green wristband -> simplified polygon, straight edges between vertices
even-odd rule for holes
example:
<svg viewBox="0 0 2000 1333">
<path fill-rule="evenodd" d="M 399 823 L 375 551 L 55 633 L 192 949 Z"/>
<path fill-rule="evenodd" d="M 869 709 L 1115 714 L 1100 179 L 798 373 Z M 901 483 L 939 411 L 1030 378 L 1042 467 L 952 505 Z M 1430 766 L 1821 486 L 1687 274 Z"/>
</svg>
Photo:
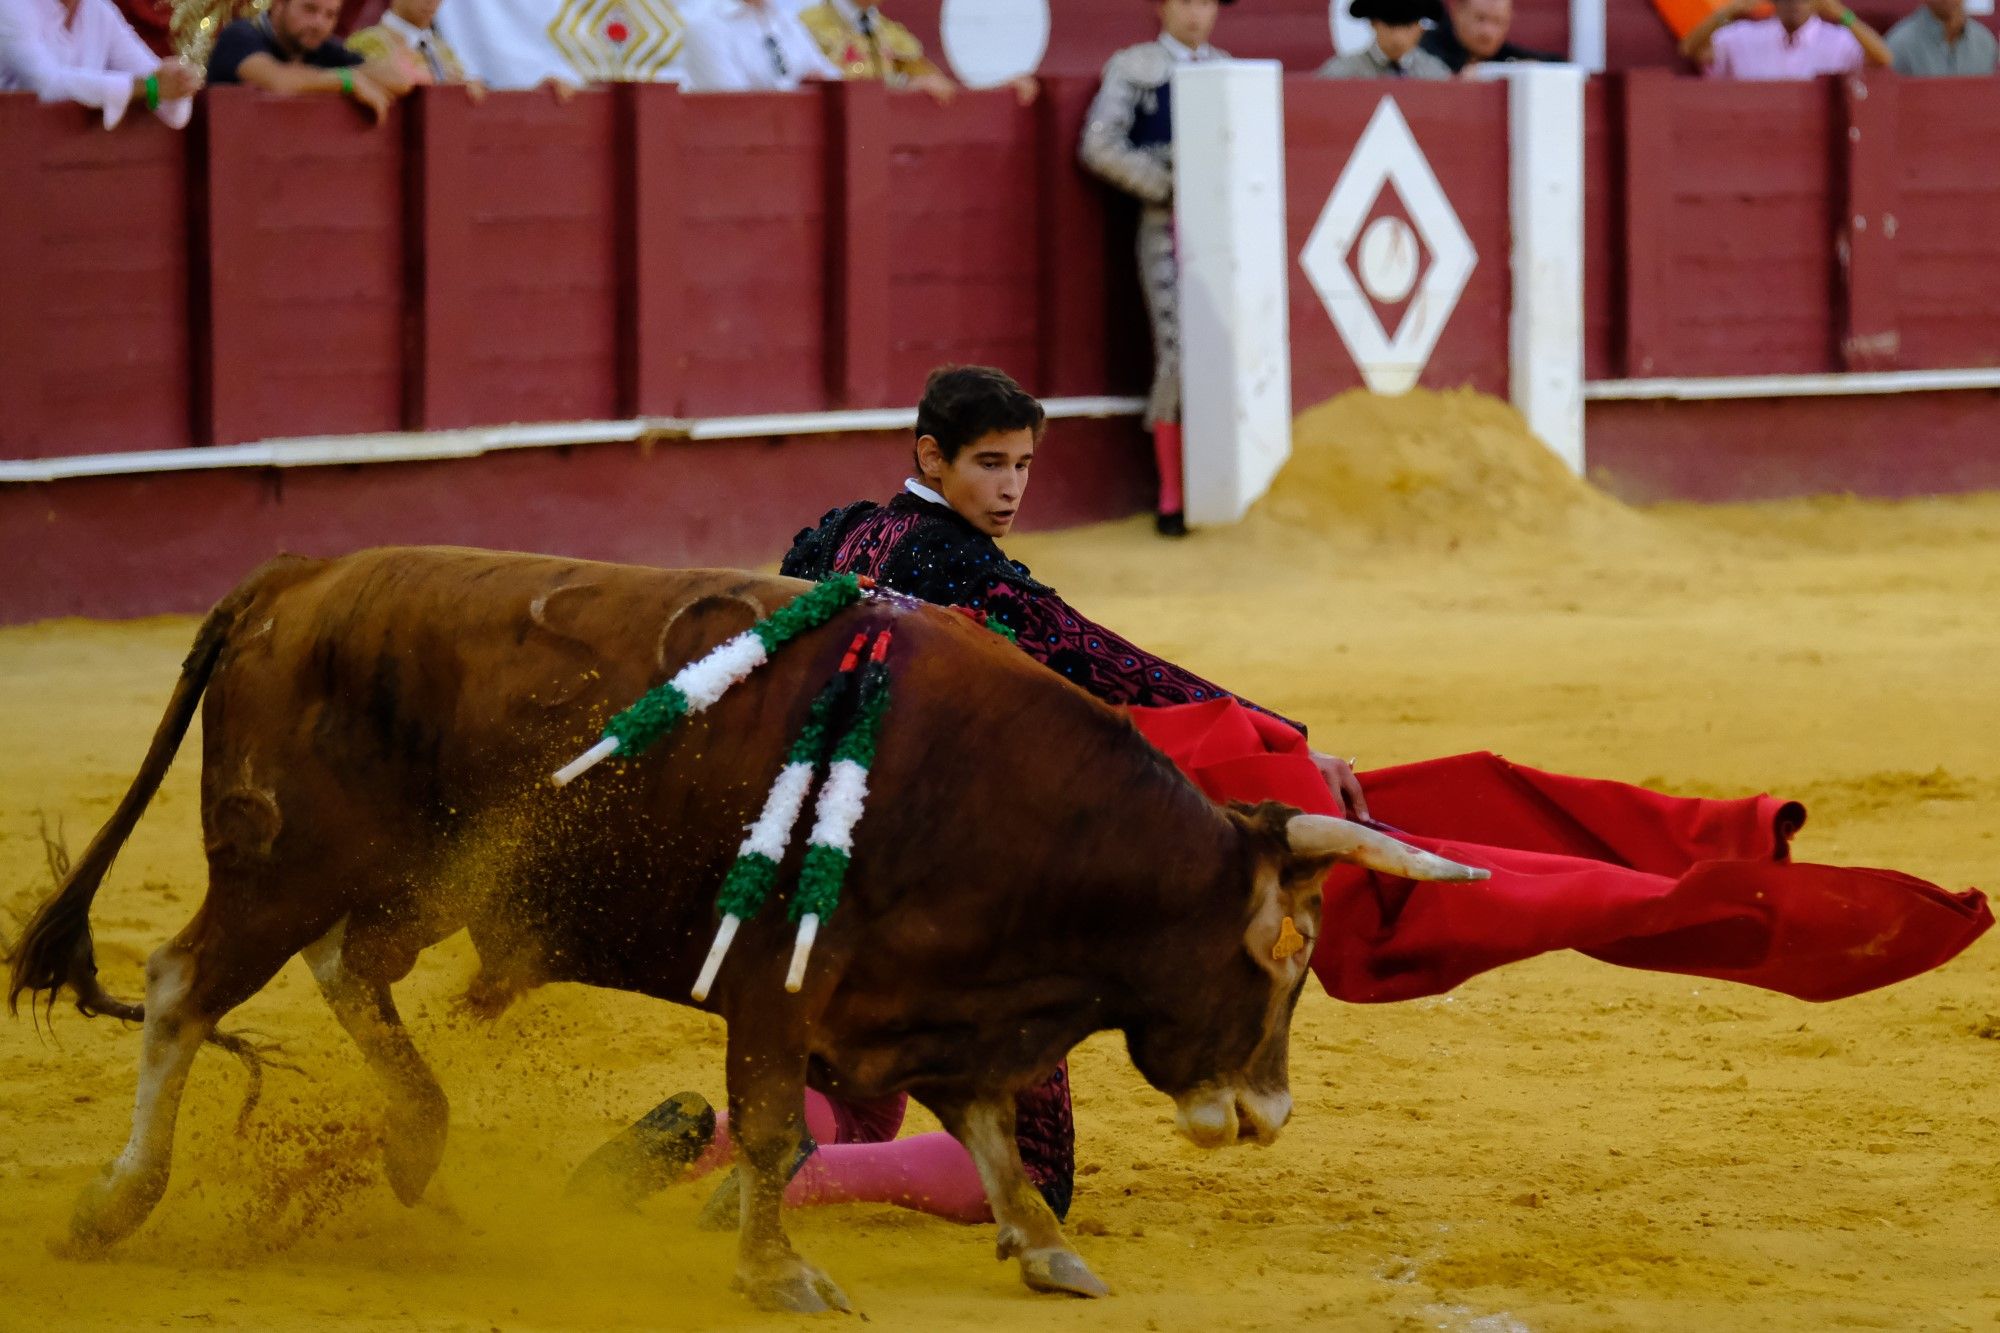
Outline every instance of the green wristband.
<svg viewBox="0 0 2000 1333">
<path fill-rule="evenodd" d="M 149 110 L 157 110 L 160 103 L 160 87 L 157 75 L 148 75 L 144 82 L 144 92 L 145 104 Z"/>
<path fill-rule="evenodd" d="M 1858 22 L 1857 17 L 1853 10 L 1849 9 L 1843 9 L 1840 21 L 1842 25 L 1850 29 L 1854 28 Z"/>
<path fill-rule="evenodd" d="M 354 83 L 351 71 L 345 68 L 341 68 L 337 72 L 343 94 L 351 97 L 354 93 Z"/>
</svg>

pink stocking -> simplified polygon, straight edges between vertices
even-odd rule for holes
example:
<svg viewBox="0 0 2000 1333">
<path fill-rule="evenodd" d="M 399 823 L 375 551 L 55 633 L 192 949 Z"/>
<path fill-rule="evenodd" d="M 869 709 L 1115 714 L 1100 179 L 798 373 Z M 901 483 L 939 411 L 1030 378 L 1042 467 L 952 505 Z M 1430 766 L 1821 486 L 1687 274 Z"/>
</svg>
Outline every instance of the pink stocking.
<svg viewBox="0 0 2000 1333">
<path fill-rule="evenodd" d="M 844 1145 L 874 1145 L 894 1140 L 903 1118 L 908 1098 L 900 1096 L 857 1102 L 837 1102 L 810 1088 L 804 1092 L 804 1112 L 808 1133 L 821 1146 Z M 712 1144 L 689 1169 L 687 1179 L 696 1178 L 726 1166 L 734 1157 L 734 1144 L 728 1132 L 727 1112 L 718 1112 L 716 1131 Z"/>
<path fill-rule="evenodd" d="M 956 1222 L 974 1224 L 993 1220 L 989 1204 L 975 1165 L 963 1146 L 947 1132 L 932 1132 L 889 1142 L 824 1145 L 809 1159 L 787 1188 L 786 1203 L 794 1208 L 843 1203 L 873 1203 L 900 1206 Z"/>
<path fill-rule="evenodd" d="M 1153 427 L 1154 450 L 1159 479 L 1159 487 L 1157 511 L 1161 514 L 1177 514 L 1183 511 L 1183 463 L 1182 426 L 1177 422 L 1160 422 Z"/>
</svg>

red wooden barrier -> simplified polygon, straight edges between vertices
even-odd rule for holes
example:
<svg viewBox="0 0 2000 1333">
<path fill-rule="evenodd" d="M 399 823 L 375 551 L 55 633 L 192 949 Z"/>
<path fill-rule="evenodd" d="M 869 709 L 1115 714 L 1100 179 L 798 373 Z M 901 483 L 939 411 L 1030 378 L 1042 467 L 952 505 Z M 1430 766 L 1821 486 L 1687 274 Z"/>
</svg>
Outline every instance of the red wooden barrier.
<svg viewBox="0 0 2000 1333">
<path fill-rule="evenodd" d="M 1625 193 L 1623 116 L 1624 88 L 1618 80 L 1594 79 L 1585 87 L 1584 228 L 1585 309 L 1584 314 L 1584 376 L 1587 381 L 1614 378 L 1622 373 L 1625 357 L 1621 342 L 1626 319 L 1625 284 L 1622 277 Z"/>
<path fill-rule="evenodd" d="M 899 104 L 889 130 L 888 181 L 892 203 L 884 220 L 893 322 L 886 345 L 888 379 L 905 399 L 933 366 L 949 362 L 1016 366 L 1034 389 L 1039 389 L 1043 254 L 1037 196 L 1047 168 L 1034 111 L 1006 98 L 962 99 L 949 106 Z"/>
<path fill-rule="evenodd" d="M 281 100 L 247 88 L 223 88 L 205 95 L 195 134 L 199 207 L 196 341 L 201 390 L 200 442 L 228 444 L 287 434 L 355 433 L 398 429 L 402 424 L 403 198 L 402 109 L 375 130 L 337 99 Z"/>
<path fill-rule="evenodd" d="M 685 292 L 685 322 L 679 332 L 687 370 L 681 409 L 690 416 L 812 409 L 826 405 L 826 360 L 832 293 L 828 263 L 832 212 L 825 108 L 816 96 L 749 95 L 685 99 L 678 111 L 681 176 L 656 178 L 680 210 L 680 247 L 671 257 L 673 281 Z"/>
<path fill-rule="evenodd" d="M 1294 403 L 1303 407 L 1363 382 L 1358 368 L 1297 259 L 1327 203 L 1355 145 L 1384 96 L 1391 94 L 1477 253 L 1476 263 L 1426 366 L 1421 382 L 1435 386 L 1470 385 L 1484 392 L 1506 395 L 1509 381 L 1508 334 L 1510 291 L 1507 94 L 1503 84 L 1398 84 L 1335 82 L 1293 77 L 1284 88 L 1288 251 L 1294 259 L 1289 297 Z M 1410 219 L 1406 205 L 1391 186 L 1369 212 Z M 1375 305 L 1376 315 L 1392 335 L 1408 309 L 1408 299 L 1396 306 Z"/>
<path fill-rule="evenodd" d="M 607 91 L 584 92 L 565 105 L 534 93 L 491 98 L 477 108 L 458 89 L 426 94 L 421 138 L 422 220 L 423 428 L 524 421 L 603 420 L 619 411 L 619 228 L 614 97 Z"/>
<path fill-rule="evenodd" d="M 2000 304 L 2000 245 L 1995 242 L 1994 223 L 2000 212 L 2000 82 L 1956 79 L 1902 82 L 1898 87 L 1893 160 L 1901 168 L 1891 177 L 1896 195 L 1886 206 L 1896 221 L 1892 245 L 1899 252 L 1894 286 L 1904 367 L 2000 366 L 2000 322 L 1993 317 Z"/>
<path fill-rule="evenodd" d="M 1628 367 L 1636 375 L 1727 375 L 1824 372 L 1834 369 L 1833 226 L 1838 213 L 1831 146 L 1833 109 L 1828 83 L 1717 83 L 1628 75 L 1625 238 L 1631 277 L 1627 303 L 1634 325 L 1628 337 Z"/>
<path fill-rule="evenodd" d="M 82 107 L 44 108 L 27 96 L 0 96 L 0 254 L 6 255 L 7 290 L 0 313 L 0 457 L 30 457 L 184 447 L 192 443 L 186 138 L 143 116 L 111 135 Z"/>
</svg>

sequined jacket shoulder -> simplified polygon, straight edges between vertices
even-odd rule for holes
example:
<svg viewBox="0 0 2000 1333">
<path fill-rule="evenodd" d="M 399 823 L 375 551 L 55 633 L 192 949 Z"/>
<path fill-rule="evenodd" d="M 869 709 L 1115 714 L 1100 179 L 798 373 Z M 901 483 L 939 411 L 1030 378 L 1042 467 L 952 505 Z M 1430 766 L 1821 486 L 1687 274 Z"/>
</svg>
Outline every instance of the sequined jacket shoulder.
<svg viewBox="0 0 2000 1333">
<path fill-rule="evenodd" d="M 1155 206 L 1169 203 L 1173 194 L 1172 77 L 1176 61 L 1164 44 L 1158 39 L 1119 50 L 1106 62 L 1098 92 L 1090 107 L 1078 154 L 1085 167 L 1111 185 Z"/>
<path fill-rule="evenodd" d="M 1022 650 L 1103 701 L 1120 705 L 1158 706 L 1205 701 L 1230 692 L 1143 649 L 1075 611 L 1055 590 L 1035 579 L 1026 566 L 1007 557 L 996 544 L 949 508 L 904 493 L 883 507 L 865 501 L 829 512 L 816 527 L 800 532 L 780 569 L 789 576 L 818 579 L 834 573 L 863 573 L 891 589 L 943 606 L 963 606 L 990 616 L 1013 631 Z"/>
</svg>

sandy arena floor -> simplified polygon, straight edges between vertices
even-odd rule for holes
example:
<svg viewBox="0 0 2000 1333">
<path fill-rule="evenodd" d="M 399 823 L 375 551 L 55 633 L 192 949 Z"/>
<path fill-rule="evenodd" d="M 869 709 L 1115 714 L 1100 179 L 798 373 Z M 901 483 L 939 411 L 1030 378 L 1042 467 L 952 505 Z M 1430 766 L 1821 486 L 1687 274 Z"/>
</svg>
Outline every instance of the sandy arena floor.
<svg viewBox="0 0 2000 1333">
<path fill-rule="evenodd" d="M 1301 1005 L 1292 1048 L 1297 1117 L 1277 1148 L 1204 1155 L 1171 1137 L 1169 1104 L 1135 1077 L 1116 1039 L 1093 1039 L 1074 1060 L 1082 1171 L 1071 1234 L 1118 1295 L 1096 1305 L 1031 1297 L 992 1255 L 991 1232 L 865 1207 L 798 1215 L 794 1234 L 877 1325 L 899 1328 L 1990 1329 L 2000 1323 L 2000 947 L 1988 939 L 1939 974 L 1828 1007 L 1555 955 L 1480 978 L 1447 997 L 1381 1009 L 1340 1006 L 1313 989 Z M 1300 456 L 1250 524 L 1167 545 L 1141 520 L 1009 546 L 1106 623 L 1312 725 L 1321 742 L 1373 765 L 1482 747 L 1534 764 L 1711 795 L 1769 789 L 1809 803 L 1801 858 L 1900 867 L 1951 886 L 2000 887 L 2000 495 L 1885 506 L 1844 501 L 1631 514 L 1566 481 L 1500 408 L 1460 394 L 1341 400 L 1302 421 Z M 191 1080 L 173 1188 L 151 1222 L 109 1260 L 84 1265 L 49 1255 L 78 1186 L 124 1141 L 138 1033 L 61 1010 L 46 1040 L 23 1018 L 0 1026 L 0 1328 L 695 1329 L 772 1325 L 727 1291 L 732 1241 L 688 1227 L 702 1191 L 679 1189 L 632 1217 L 593 1215 L 564 1203 L 564 1175 L 593 1145 L 671 1090 L 719 1086 L 720 1026 L 687 1010 L 615 994 L 551 987 L 484 1028 L 453 1013 L 471 956 L 458 939 L 430 955 L 402 990 L 403 1010 L 453 1098 L 453 1146 L 425 1204 L 403 1210 L 376 1166 L 377 1094 L 297 962 L 235 1020 L 281 1039 L 312 1076 L 279 1072 L 247 1136 L 232 1131 L 243 1075 L 227 1057 L 205 1053 Z M 191 635 L 189 619 L 51 624 L 0 632 L 0 929 L 46 892 L 39 813 L 80 851 L 136 768 Z M 98 959 L 114 992 L 137 994 L 143 956 L 191 915 L 203 891 L 192 740 L 96 903 Z"/>
</svg>

